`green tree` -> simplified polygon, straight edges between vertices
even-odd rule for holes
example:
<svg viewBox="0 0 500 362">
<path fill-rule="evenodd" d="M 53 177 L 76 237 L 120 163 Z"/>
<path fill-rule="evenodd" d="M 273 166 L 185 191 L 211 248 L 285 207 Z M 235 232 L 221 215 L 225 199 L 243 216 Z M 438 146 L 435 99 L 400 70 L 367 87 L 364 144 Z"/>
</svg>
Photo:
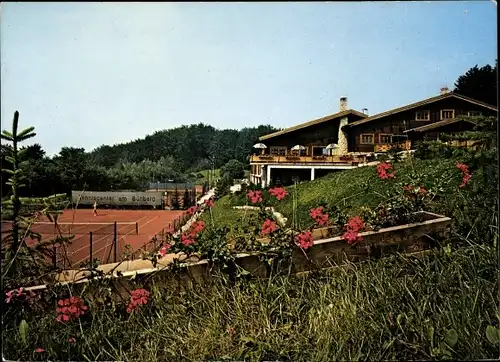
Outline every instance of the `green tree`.
<svg viewBox="0 0 500 362">
<path fill-rule="evenodd" d="M 492 105 L 497 105 L 497 60 L 494 67 L 487 65 L 480 68 L 476 65 L 458 78 L 455 84 L 455 91 L 458 93 Z"/>
<path fill-rule="evenodd" d="M 232 179 L 238 179 L 243 177 L 245 168 L 244 164 L 238 161 L 233 159 L 226 163 L 221 169 L 221 174 L 225 177 Z"/>
</svg>

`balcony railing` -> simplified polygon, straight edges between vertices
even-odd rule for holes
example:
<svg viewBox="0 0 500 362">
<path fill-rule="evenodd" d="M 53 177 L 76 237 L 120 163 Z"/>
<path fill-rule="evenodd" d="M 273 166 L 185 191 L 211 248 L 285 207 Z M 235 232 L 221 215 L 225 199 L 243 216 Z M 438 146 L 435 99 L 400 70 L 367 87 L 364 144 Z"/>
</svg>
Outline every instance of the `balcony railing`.
<svg viewBox="0 0 500 362">
<path fill-rule="evenodd" d="M 256 163 L 278 163 L 301 164 L 328 164 L 351 165 L 355 165 L 366 162 L 366 155 L 359 155 L 355 156 L 351 155 L 337 156 L 309 156 L 287 155 L 276 155 L 263 154 L 259 155 L 252 155 L 249 162 Z"/>
</svg>

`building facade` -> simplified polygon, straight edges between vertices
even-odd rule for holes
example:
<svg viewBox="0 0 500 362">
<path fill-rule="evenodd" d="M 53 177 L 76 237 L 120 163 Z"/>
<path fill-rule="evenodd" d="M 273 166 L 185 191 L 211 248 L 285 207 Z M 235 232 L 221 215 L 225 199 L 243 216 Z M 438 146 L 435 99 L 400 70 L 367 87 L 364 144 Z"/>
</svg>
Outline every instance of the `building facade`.
<svg viewBox="0 0 500 362">
<path fill-rule="evenodd" d="M 340 99 L 340 109 L 337 113 L 276 132 L 258 138 L 267 147 L 250 156 L 251 173 L 250 181 L 255 184 L 260 184 L 264 187 L 273 184 L 289 185 L 295 180 L 312 180 L 331 171 L 348 169 L 365 165 L 372 155 L 388 151 L 395 148 L 399 150 L 409 150 L 414 147 L 416 141 L 425 139 L 432 140 L 438 139 L 440 133 L 452 133 L 472 129 L 475 125 L 466 117 L 477 116 L 497 116 L 497 107 L 451 92 L 442 87 L 440 95 L 371 116 L 348 108 L 346 96 Z"/>
</svg>

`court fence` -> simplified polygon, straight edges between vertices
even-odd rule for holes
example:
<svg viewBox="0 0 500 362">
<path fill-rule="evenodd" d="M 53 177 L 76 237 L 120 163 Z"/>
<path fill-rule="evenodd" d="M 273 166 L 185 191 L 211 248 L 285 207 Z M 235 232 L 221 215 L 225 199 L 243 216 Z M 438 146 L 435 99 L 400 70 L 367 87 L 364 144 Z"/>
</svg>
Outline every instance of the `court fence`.
<svg viewBox="0 0 500 362">
<path fill-rule="evenodd" d="M 156 251 L 160 246 L 165 244 L 168 241 L 172 234 L 181 231 L 182 228 L 191 217 L 188 213 L 183 213 L 159 232 L 153 236 L 150 240 L 137 249 L 132 251 L 126 255 L 126 260 L 133 260 L 140 259 L 144 253 L 150 253 Z"/>
<path fill-rule="evenodd" d="M 133 260 L 141 258 L 144 252 L 150 252 L 154 251 L 167 241 L 169 236 L 181 230 L 190 217 L 187 213 L 183 213 L 167 225 L 150 239 L 145 241 L 140 247 L 133 250 L 126 242 L 124 236 L 140 235 L 140 227 L 138 222 L 127 223 L 121 222 L 88 224 L 80 223 L 34 223 L 31 227 L 32 231 L 55 239 L 59 237 L 74 237 L 71 241 L 71 248 L 64 244 L 54 244 L 51 251 L 47 257 L 55 269 L 65 269 L 86 267 L 119 262 L 126 260 Z M 10 222 L 2 221 L 2 234 L 9 231 Z"/>
<path fill-rule="evenodd" d="M 54 268 L 66 269 L 76 267 L 87 266 L 98 261 L 102 264 L 112 263 L 119 260 L 120 251 L 119 244 L 119 240 L 126 235 L 139 235 L 139 226 L 138 222 L 114 222 L 112 223 L 76 224 L 77 223 L 65 224 L 61 228 L 59 223 L 56 228 L 53 224 L 36 226 L 32 229 L 40 234 L 49 235 L 51 230 L 54 230 L 54 238 L 58 235 L 65 236 L 73 236 L 78 233 L 70 242 L 74 246 L 69 254 L 66 244 L 53 245 L 53 253 L 52 260 Z M 79 264 L 75 265 L 75 260 L 78 260 Z"/>
</svg>

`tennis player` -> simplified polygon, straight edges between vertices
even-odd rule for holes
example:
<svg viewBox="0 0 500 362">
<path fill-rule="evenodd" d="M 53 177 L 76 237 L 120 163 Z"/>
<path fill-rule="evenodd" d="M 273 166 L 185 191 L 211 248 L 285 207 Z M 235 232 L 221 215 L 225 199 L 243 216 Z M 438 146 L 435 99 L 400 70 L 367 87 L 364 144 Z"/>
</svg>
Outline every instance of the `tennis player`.
<svg viewBox="0 0 500 362">
<path fill-rule="evenodd" d="M 97 201 L 95 201 L 93 205 L 93 212 L 94 216 L 97 216 Z"/>
</svg>

